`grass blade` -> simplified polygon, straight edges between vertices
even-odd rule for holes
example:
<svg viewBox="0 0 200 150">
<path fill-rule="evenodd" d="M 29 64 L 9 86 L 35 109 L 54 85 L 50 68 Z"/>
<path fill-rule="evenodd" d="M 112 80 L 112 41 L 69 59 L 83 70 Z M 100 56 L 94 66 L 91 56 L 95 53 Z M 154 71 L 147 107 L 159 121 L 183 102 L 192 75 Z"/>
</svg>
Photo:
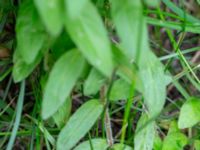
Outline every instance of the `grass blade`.
<svg viewBox="0 0 200 150">
<path fill-rule="evenodd" d="M 169 0 L 162 0 L 164 4 L 168 7 L 175 13 L 181 17 L 184 18 L 188 21 L 192 23 L 200 23 L 200 21 L 194 17 L 188 14 L 180 8 L 175 5 L 174 3 Z"/>
<path fill-rule="evenodd" d="M 11 150 L 14 144 L 17 133 L 19 126 L 21 118 L 22 111 L 23 107 L 24 98 L 25 88 L 25 81 L 22 81 L 21 83 L 19 96 L 18 99 L 16 111 L 16 116 L 14 125 L 11 136 L 9 140 L 8 146 L 7 146 L 6 150 Z"/>
</svg>

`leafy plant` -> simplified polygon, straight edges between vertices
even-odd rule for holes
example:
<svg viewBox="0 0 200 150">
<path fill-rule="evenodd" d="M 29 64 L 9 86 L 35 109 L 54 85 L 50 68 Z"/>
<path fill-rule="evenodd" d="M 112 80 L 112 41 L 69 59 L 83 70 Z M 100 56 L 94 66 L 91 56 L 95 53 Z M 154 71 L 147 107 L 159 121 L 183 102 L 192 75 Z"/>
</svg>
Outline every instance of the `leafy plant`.
<svg viewBox="0 0 200 150">
<path fill-rule="evenodd" d="M 200 103 L 199 96 L 200 82 L 198 76 L 199 64 L 195 63 L 199 54 L 199 47 L 183 50 L 181 46 L 188 42 L 197 44 L 195 35 L 200 33 L 200 22 L 198 18 L 188 13 L 185 8 L 184 3 L 180 2 L 180 7 L 168 0 L 88 0 L 28 0 L 8 1 L 1 0 L 0 5 L 0 49 L 0 70 L 0 81 L 9 81 L 2 99 L 0 85 L 0 116 L 4 123 L 9 119 L 13 120 L 10 126 L 0 125 L 1 130 L 0 135 L 10 135 L 10 139 L 6 136 L 0 140 L 0 147 L 8 143 L 7 150 L 13 149 L 17 135 L 31 135 L 30 149 L 49 149 L 102 150 L 106 149 L 121 150 L 161 150 L 183 150 L 187 144 L 192 147 L 199 148 L 199 131 L 197 127 L 200 120 Z M 14 94 L 8 94 L 12 84 L 12 77 L 15 83 L 21 83 L 20 92 L 16 107 L 16 114 L 14 109 L 17 90 Z M 194 41 L 187 41 L 186 36 L 188 32 L 195 37 Z M 7 31 L 10 25 L 15 28 L 15 32 Z M 163 39 L 168 42 L 168 50 L 164 46 Z M 4 129 L 11 129 L 13 124 L 13 131 L 4 133 Z M 26 102 L 23 108 L 23 99 L 29 99 L 31 103 Z M 180 129 L 188 130 L 188 137 Z M 5 101 L 11 96 L 15 97 L 10 101 Z M 183 104 L 182 99 L 188 100 Z M 12 70 L 12 76 L 8 78 Z M 24 116 L 21 109 L 24 109 Z M 25 79 L 27 84 L 25 89 Z M 178 124 L 173 120 L 178 120 Z M 22 122 L 20 127 L 20 118 Z"/>
<path fill-rule="evenodd" d="M 193 126 L 199 122 L 200 120 L 199 116 L 200 112 L 200 102 L 198 98 L 190 98 L 189 100 L 185 102 L 181 109 L 180 113 L 179 120 L 178 124 L 179 128 L 188 128 Z"/>
</svg>

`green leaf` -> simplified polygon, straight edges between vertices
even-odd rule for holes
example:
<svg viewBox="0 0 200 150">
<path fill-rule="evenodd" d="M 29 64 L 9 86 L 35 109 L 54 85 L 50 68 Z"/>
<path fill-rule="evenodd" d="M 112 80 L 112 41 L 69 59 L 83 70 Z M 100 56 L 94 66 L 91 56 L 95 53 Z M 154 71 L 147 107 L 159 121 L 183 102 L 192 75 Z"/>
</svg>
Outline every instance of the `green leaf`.
<svg viewBox="0 0 200 150">
<path fill-rule="evenodd" d="M 48 141 L 53 145 L 55 145 L 55 139 L 54 138 L 44 126 L 41 122 L 37 122 L 39 121 L 35 119 L 34 121 L 38 126 L 38 127 L 43 134 L 45 139 L 45 142 L 48 143 Z"/>
<path fill-rule="evenodd" d="M 48 118 L 55 113 L 58 109 L 64 102 L 69 95 L 76 82 L 81 74 L 83 69 L 84 69 L 85 64 L 85 60 L 78 50 L 74 49 L 74 50 L 69 51 L 62 55 L 58 60 L 53 67 L 52 71 L 50 72 L 49 79 L 48 79 L 44 93 L 42 107 L 42 115 L 43 119 L 47 119 Z"/>
<path fill-rule="evenodd" d="M 159 7 L 160 1 L 161 0 L 144 0 L 144 1 L 148 6 L 153 7 Z"/>
<path fill-rule="evenodd" d="M 69 1 L 71 0 L 66 0 L 66 10 L 70 17 L 73 18 L 79 17 L 83 10 L 84 12 L 86 7 L 86 6 L 89 1 L 90 0 L 77 0 Z"/>
<path fill-rule="evenodd" d="M 160 113 L 163 108 L 165 102 L 166 94 L 166 86 L 169 82 L 171 80 L 170 76 L 166 75 L 164 72 L 164 68 L 161 62 L 151 50 L 148 42 L 148 38 L 146 25 L 145 24 L 141 32 L 143 33 L 142 38 L 141 46 L 140 59 L 138 60 L 139 72 L 139 76 L 142 82 L 143 88 L 140 92 L 142 93 L 144 97 L 144 101 L 147 106 L 150 115 L 154 117 Z"/>
<path fill-rule="evenodd" d="M 154 139 L 155 135 L 155 130 L 154 126 L 155 122 L 151 122 L 151 120 L 149 123 L 149 117 L 145 114 L 143 114 L 140 118 L 137 124 L 136 133 L 134 140 L 134 150 L 152 150 L 153 148 Z"/>
<path fill-rule="evenodd" d="M 194 146 L 195 150 L 200 150 L 200 140 L 195 140 L 194 142 Z"/>
<path fill-rule="evenodd" d="M 182 18 L 187 19 L 185 20 L 192 23 L 196 23 L 199 24 L 200 23 L 199 19 L 198 19 L 187 13 L 186 12 L 186 11 L 178 7 L 176 7 L 178 6 L 169 0 L 162 0 L 163 3 L 175 13 Z"/>
<path fill-rule="evenodd" d="M 35 8 L 34 7 L 33 3 L 29 0 L 25 1 L 20 5 L 20 7 L 18 13 L 17 21 L 16 26 L 17 47 L 16 51 L 19 51 L 22 58 L 27 64 L 31 64 L 35 60 L 45 41 L 47 36 L 46 35 L 44 28 L 42 24 Z"/>
<path fill-rule="evenodd" d="M 142 90 L 142 86 L 141 81 L 137 73 L 136 66 L 130 63 L 129 59 L 125 56 L 126 55 L 121 52 L 123 51 L 120 47 L 120 45 L 112 45 L 112 49 L 115 65 L 116 67 L 117 65 L 117 70 L 116 74 L 122 78 L 120 79 L 123 79 L 128 83 L 131 85 L 133 80 L 137 81 L 136 82 L 136 89 L 140 91 Z"/>
<path fill-rule="evenodd" d="M 61 31 L 64 24 L 62 13 L 62 0 L 34 0 L 35 4 L 42 19 L 49 33 L 53 35 L 54 36 L 58 36 Z"/>
<path fill-rule="evenodd" d="M 80 139 L 84 137 L 85 134 L 89 131 L 96 121 L 101 114 L 103 110 L 103 105 L 97 100 L 90 100 L 82 105 L 71 117 L 66 125 L 61 131 L 58 137 L 57 145 L 57 149 L 59 150 L 63 150 L 61 149 L 65 148 L 65 150 L 70 150 Z"/>
<path fill-rule="evenodd" d="M 65 18 L 66 21 L 65 24 L 67 30 L 72 39 L 78 47 L 90 64 L 91 64 L 103 74 L 109 77 L 111 76 L 113 68 L 112 56 L 110 44 L 107 34 L 106 30 L 96 9 L 90 1 L 88 1 L 85 5 L 83 9 L 85 9 L 75 18 L 71 18 L 71 17 L 68 11 L 66 11 Z M 66 0 L 66 7 L 71 7 L 71 0 Z"/>
<path fill-rule="evenodd" d="M 161 139 L 157 133 L 154 139 L 153 150 L 162 150 L 162 143 L 163 143 Z"/>
<path fill-rule="evenodd" d="M 166 20 L 168 21 L 162 21 L 164 20 L 157 19 L 150 17 L 146 17 L 147 23 L 153 26 L 156 26 L 163 27 L 167 29 L 176 30 L 178 30 L 178 32 L 183 30 L 183 27 L 181 22 L 172 21 Z M 200 28 L 198 24 L 200 23 L 195 23 L 192 25 L 187 25 L 185 29 L 185 32 L 198 33 L 199 35 L 200 31 Z M 184 16 L 183 18 L 185 18 Z M 190 24 L 189 22 L 188 24 Z"/>
<path fill-rule="evenodd" d="M 188 128 L 193 126 L 199 122 L 200 122 L 200 99 L 198 98 L 191 98 L 185 102 L 181 108 L 180 113 L 180 115 L 178 121 L 178 127 L 181 129 Z"/>
<path fill-rule="evenodd" d="M 117 32 L 121 40 L 120 47 L 121 45 L 122 51 L 130 61 L 136 65 L 138 69 L 137 76 L 137 80 L 135 77 L 135 81 L 138 82 L 138 81 L 142 84 L 135 84 L 141 86 L 135 88 L 142 93 L 144 97 L 144 101 L 148 109 L 151 116 L 155 116 L 159 114 L 162 109 L 165 102 L 166 92 L 166 86 L 169 79 L 164 73 L 163 67 L 159 60 L 153 53 L 150 49 L 148 41 L 148 34 L 146 22 L 145 18 L 143 15 L 143 9 L 141 1 L 136 1 L 128 0 L 124 1 L 116 0 L 111 0 L 112 8 L 112 17 L 116 26 Z"/>
<path fill-rule="evenodd" d="M 130 146 L 122 144 L 114 144 L 112 148 L 110 149 L 113 150 L 132 150 L 134 149 L 130 147 Z"/>
<path fill-rule="evenodd" d="M 127 82 L 127 83 L 132 84 L 132 81 L 135 80 L 136 80 L 136 83 L 137 81 L 139 85 L 141 85 L 140 80 L 137 75 L 136 69 L 135 68 L 136 66 L 129 61 L 129 60 L 123 52 L 123 49 L 119 46 L 121 45 L 112 45 L 112 51 L 114 59 L 115 66 L 117 66 L 117 72 L 116 74 L 118 75 Z"/>
<path fill-rule="evenodd" d="M 119 79 L 115 81 L 114 82 L 110 92 L 110 98 L 109 96 L 110 101 L 125 100 L 128 98 L 129 98 L 130 92 L 130 84 L 129 84 L 125 81 L 123 79 Z"/>
<path fill-rule="evenodd" d="M 168 135 L 167 136 L 164 140 L 163 145 L 163 146 L 162 150 L 183 150 L 183 148 L 187 143 L 187 137 L 183 134 L 178 132 L 174 132 Z"/>
<path fill-rule="evenodd" d="M 125 0 L 127 1 L 115 0 L 110 0 L 112 5 L 111 6 L 112 13 L 112 17 L 116 26 L 117 32 L 119 35 L 121 42 L 122 43 L 120 43 L 123 49 L 123 51 L 129 59 L 133 62 L 136 58 L 138 56 L 137 51 L 139 43 L 141 43 L 140 40 L 141 40 L 140 36 L 141 32 L 141 28 L 143 27 L 141 23 L 143 19 L 142 12 L 142 5 L 141 1 Z"/>
<path fill-rule="evenodd" d="M 23 60 L 20 54 L 19 51 L 19 50 L 16 50 L 14 54 L 14 65 L 12 73 L 13 78 L 15 83 L 19 82 L 26 78 L 34 69 L 39 63 L 41 60 L 43 55 L 41 54 L 43 53 L 39 53 L 34 62 L 30 64 L 26 64 L 28 63 L 24 62 L 24 58 Z"/>
<path fill-rule="evenodd" d="M 188 141 L 186 136 L 180 132 L 180 130 L 178 128 L 177 123 L 176 121 L 172 121 L 170 125 L 170 129 L 169 129 L 168 133 L 163 142 L 163 145 L 162 150 L 183 150 L 183 147 L 187 144 L 187 140 Z"/>
<path fill-rule="evenodd" d="M 93 149 L 94 150 L 108 150 L 106 149 L 110 146 L 106 143 L 108 142 L 104 139 L 100 139 L 100 138 L 98 139 L 91 139 L 91 141 L 87 140 L 89 141 L 85 141 L 81 143 L 76 147 L 75 148 L 74 150 L 91 150 L 91 144 Z"/>
<path fill-rule="evenodd" d="M 156 56 L 152 53 L 149 51 L 146 52 L 147 54 L 149 56 L 142 60 L 144 61 L 142 65 L 141 63 L 141 68 L 139 71 L 139 75 L 142 81 L 143 87 L 142 91 L 141 91 L 144 97 L 144 101 L 147 106 L 148 109 L 151 116 L 155 116 L 154 117 L 160 113 L 164 105 L 166 96 L 166 86 L 168 83 L 169 77 L 164 74 L 164 70 L 163 67 Z"/>
<path fill-rule="evenodd" d="M 171 121 L 169 131 L 168 129 L 168 134 L 170 134 L 176 132 L 180 132 L 180 130 L 179 129 L 176 121 Z"/>
<path fill-rule="evenodd" d="M 59 128 L 62 128 L 66 123 L 69 117 L 71 112 L 72 102 L 71 98 L 67 98 L 63 105 L 61 106 L 60 107 L 57 112 L 53 115 L 53 118 L 56 124 Z"/>
<path fill-rule="evenodd" d="M 92 69 L 89 74 L 89 75 L 86 80 L 84 84 L 84 94 L 87 95 L 87 96 L 96 94 L 99 90 L 101 86 L 102 86 L 105 81 L 105 77 L 97 70 L 94 68 L 92 68 Z"/>
</svg>

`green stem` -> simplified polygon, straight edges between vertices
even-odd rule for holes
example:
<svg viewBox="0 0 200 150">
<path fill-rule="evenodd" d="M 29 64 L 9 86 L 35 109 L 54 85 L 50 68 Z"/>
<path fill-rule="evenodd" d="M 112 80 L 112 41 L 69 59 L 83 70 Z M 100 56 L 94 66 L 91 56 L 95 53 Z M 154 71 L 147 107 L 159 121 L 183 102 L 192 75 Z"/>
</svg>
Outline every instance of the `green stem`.
<svg viewBox="0 0 200 150">
<path fill-rule="evenodd" d="M 124 116 L 123 120 L 122 131 L 120 143 L 123 144 L 125 139 L 126 131 L 128 124 L 128 119 L 130 115 L 131 108 L 133 101 L 133 97 L 135 88 L 135 84 L 134 80 L 131 86 L 130 93 L 130 94 L 126 104 Z"/>
</svg>

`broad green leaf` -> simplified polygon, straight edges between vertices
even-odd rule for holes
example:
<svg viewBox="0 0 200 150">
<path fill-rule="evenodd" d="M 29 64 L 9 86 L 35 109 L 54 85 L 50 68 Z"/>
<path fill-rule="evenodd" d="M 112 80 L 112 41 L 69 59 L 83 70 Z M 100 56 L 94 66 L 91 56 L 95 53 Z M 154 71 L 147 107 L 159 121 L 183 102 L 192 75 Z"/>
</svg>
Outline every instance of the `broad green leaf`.
<svg viewBox="0 0 200 150">
<path fill-rule="evenodd" d="M 163 146 L 162 150 L 183 150 L 183 148 L 187 143 L 187 137 L 183 134 L 179 132 L 175 132 L 173 133 L 169 134 L 171 135 L 166 135 L 168 136 L 164 139 Z"/>
<path fill-rule="evenodd" d="M 164 105 L 166 96 L 166 86 L 168 83 L 169 77 L 164 74 L 164 68 L 154 54 L 149 51 L 145 52 L 147 53 L 148 57 L 143 59 L 144 63 L 145 64 L 141 64 L 141 68 L 139 71 L 139 75 L 142 81 L 143 87 L 142 91 L 141 92 L 143 95 L 145 104 L 146 104 L 151 116 L 155 116 L 159 114 L 161 111 Z"/>
<path fill-rule="evenodd" d="M 153 7 L 159 7 L 160 1 L 161 0 L 144 0 L 144 1 L 148 6 Z"/>
<path fill-rule="evenodd" d="M 60 107 L 57 112 L 53 115 L 53 118 L 56 124 L 59 128 L 62 128 L 66 123 L 69 117 L 71 112 L 72 102 L 71 98 L 67 98 L 63 105 L 61 106 Z"/>
<path fill-rule="evenodd" d="M 130 146 L 122 144 L 114 144 L 112 148 L 110 149 L 113 150 L 132 150 L 134 149 L 130 147 Z"/>
<path fill-rule="evenodd" d="M 177 124 L 175 121 L 172 121 L 170 125 L 170 129 L 169 129 L 168 133 L 163 142 L 163 145 L 162 150 L 183 150 L 183 148 L 187 143 L 188 141 L 186 136 L 179 131 Z"/>
<path fill-rule="evenodd" d="M 84 94 L 87 95 L 87 96 L 96 94 L 100 89 L 100 88 L 103 84 L 105 82 L 105 78 L 99 71 L 94 68 L 93 67 L 89 74 L 84 84 Z"/>
<path fill-rule="evenodd" d="M 149 117 L 145 114 L 143 114 L 140 118 L 137 124 L 136 133 L 134 140 L 134 150 L 152 150 L 153 148 L 154 139 L 155 135 L 155 130 L 154 126 L 155 122 L 153 122 L 149 121 Z"/>
<path fill-rule="evenodd" d="M 71 18 L 74 18 L 79 17 L 83 10 L 84 11 L 85 11 L 84 8 L 86 8 L 87 3 L 91 0 L 77 0 L 69 1 L 71 0 L 66 0 L 66 10 Z"/>
<path fill-rule="evenodd" d="M 64 150 L 68 150 L 72 149 L 79 140 L 84 137 L 85 134 L 89 131 L 96 121 L 101 114 L 103 110 L 103 105 L 97 100 L 90 100 L 82 105 L 70 118 L 68 122 L 64 128 L 61 131 L 58 137 L 57 145 L 57 149 L 59 150 L 63 150 L 64 147 L 66 149 Z"/>
<path fill-rule="evenodd" d="M 64 24 L 62 10 L 62 2 L 63 4 L 62 0 L 34 0 L 36 7 L 37 8 L 40 15 L 44 23 L 47 28 L 48 32 L 54 36 L 58 36 L 58 35 L 61 31 Z"/>
<path fill-rule="evenodd" d="M 170 134 L 176 132 L 180 132 L 180 129 L 179 129 L 176 121 L 171 121 L 170 126 L 170 128 L 168 130 L 168 134 Z"/>
<path fill-rule="evenodd" d="M 142 35 L 143 39 L 142 38 L 141 46 L 140 59 L 138 60 L 139 70 L 139 76 L 142 82 L 143 88 L 140 92 L 142 93 L 144 97 L 144 101 L 149 111 L 150 115 L 154 117 L 160 113 L 164 105 L 166 96 L 166 86 L 169 82 L 171 80 L 170 76 L 166 75 L 164 72 L 164 68 L 162 64 L 159 60 L 151 50 L 148 41 L 148 37 L 147 33 L 148 33 L 146 25 L 145 25 L 142 30 L 141 32 L 145 33 Z"/>
<path fill-rule="evenodd" d="M 136 84 L 141 86 L 135 88 L 142 93 L 144 97 L 144 101 L 148 109 L 151 116 L 155 116 L 159 114 L 162 109 L 165 102 L 166 92 L 166 86 L 168 82 L 169 78 L 164 73 L 163 67 L 159 60 L 153 53 L 150 49 L 148 41 L 148 34 L 146 22 L 145 18 L 143 15 L 143 9 L 141 1 L 126 0 L 126 1 L 115 0 L 111 0 L 112 8 L 112 16 L 118 33 L 121 40 L 120 44 L 122 48 L 124 53 L 129 59 L 132 63 L 136 63 L 138 70 L 137 76 L 142 85 Z"/>
<path fill-rule="evenodd" d="M 154 139 L 153 150 L 162 150 L 162 141 L 158 134 L 156 134 Z"/>
<path fill-rule="evenodd" d="M 94 150 L 107 150 L 107 149 L 109 145 L 108 145 L 106 140 L 104 139 L 99 139 L 101 138 L 97 139 L 99 138 L 95 139 L 91 139 L 91 141 L 85 141 L 81 143 L 76 147 L 75 148 L 74 150 L 91 150 L 91 144 L 93 149 Z"/>
<path fill-rule="evenodd" d="M 194 142 L 194 146 L 195 150 L 200 150 L 200 140 L 195 140 Z"/>
<path fill-rule="evenodd" d="M 129 98 L 130 92 L 130 84 L 129 84 L 125 81 L 123 79 L 119 79 L 115 81 L 114 82 L 110 92 L 110 97 L 108 98 L 112 101 L 121 100 L 127 100 L 125 99 Z"/>
<path fill-rule="evenodd" d="M 198 98 L 191 98 L 185 102 L 181 108 L 178 123 L 179 128 L 183 129 L 184 128 L 188 128 L 193 126 L 199 122 L 200 122 L 200 99 Z"/>
<path fill-rule="evenodd" d="M 22 58 L 27 64 L 31 64 L 35 60 L 45 41 L 47 36 L 46 35 L 44 28 L 37 13 L 36 8 L 35 10 L 33 3 L 29 0 L 25 0 L 20 6 L 18 13 L 17 21 L 16 26 L 17 47 L 16 51 L 20 51 L 20 54 Z"/>
<path fill-rule="evenodd" d="M 64 102 L 69 95 L 77 80 L 81 74 L 83 69 L 84 69 L 85 64 L 85 60 L 82 55 L 81 55 L 77 49 L 73 49 L 75 50 L 68 51 L 60 57 L 53 67 L 52 71 L 50 72 L 49 79 L 48 79 L 44 93 L 42 107 L 42 115 L 43 119 L 46 119 L 53 115 Z"/>
<path fill-rule="evenodd" d="M 138 46 L 141 42 L 140 43 L 141 38 L 140 36 L 143 25 L 141 24 L 143 19 L 142 12 L 142 5 L 141 1 L 127 0 L 123 1 L 119 0 L 110 0 L 111 2 L 112 17 L 116 26 L 117 32 L 119 35 L 121 41 L 121 45 L 123 49 L 123 51 L 126 55 L 132 62 L 138 57 L 138 53 L 137 52 Z"/>
<path fill-rule="evenodd" d="M 89 1 L 85 4 L 84 9 L 76 18 L 71 18 L 71 17 L 68 11 L 66 11 L 65 18 L 65 25 L 68 32 L 72 39 L 78 47 L 90 64 L 91 64 L 97 69 L 104 75 L 105 75 L 110 78 L 113 68 L 112 55 L 109 41 L 106 30 L 96 9 L 93 4 Z M 71 0 L 66 0 L 66 5 L 69 5 L 66 7 L 71 7 Z"/>
<path fill-rule="evenodd" d="M 39 53 L 36 58 L 36 59 L 33 63 L 29 64 L 26 63 L 19 52 L 19 50 L 16 50 L 14 54 L 14 60 L 13 58 L 14 64 L 14 65 L 12 73 L 13 78 L 15 83 L 22 81 L 24 79 L 29 76 L 29 75 L 39 63 L 41 61 L 42 57 L 42 53 Z"/>
</svg>

